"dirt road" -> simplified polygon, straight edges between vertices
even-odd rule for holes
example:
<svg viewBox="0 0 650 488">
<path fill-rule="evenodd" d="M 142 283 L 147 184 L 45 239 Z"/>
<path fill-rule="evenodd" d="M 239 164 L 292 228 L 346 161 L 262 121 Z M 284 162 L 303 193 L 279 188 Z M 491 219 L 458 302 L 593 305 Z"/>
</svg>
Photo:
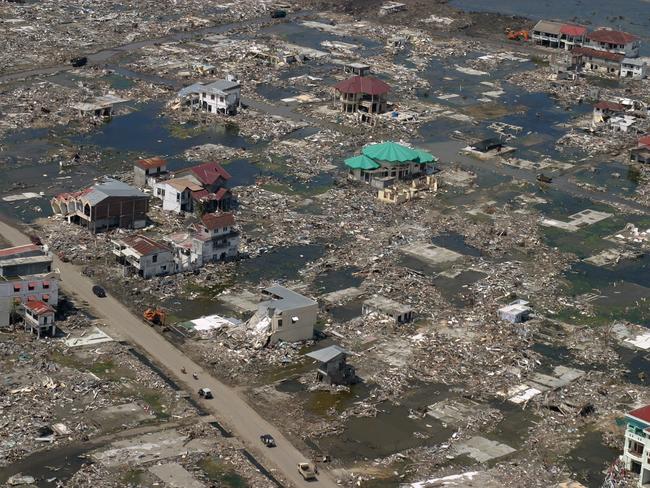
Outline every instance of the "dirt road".
<svg viewBox="0 0 650 488">
<path fill-rule="evenodd" d="M 223 425 L 234 433 L 240 441 L 264 463 L 269 471 L 280 473 L 295 486 L 307 486 L 336 487 L 337 485 L 327 472 L 320 472 L 317 483 L 306 483 L 297 471 L 297 463 L 306 459 L 274 426 L 262 418 L 235 390 L 220 382 L 165 339 L 153 328 L 145 324 L 118 301 L 112 297 L 98 298 L 90 291 L 94 283 L 83 275 L 78 267 L 61 261 L 55 257 L 54 267 L 60 269 L 61 279 L 61 287 L 78 302 L 87 302 L 97 317 L 105 321 L 124 338 L 137 345 L 154 361 L 166 369 L 169 375 L 190 392 L 195 393 L 201 387 L 208 387 L 213 391 L 215 399 L 200 402 L 202 407 L 217 418 Z M 28 237 L 17 229 L 0 220 L 0 233 L 4 239 L 14 245 L 29 243 Z M 276 439 L 277 448 L 264 448 L 259 439 L 260 435 L 270 433 Z M 191 372 L 198 372 L 199 380 L 192 379 Z M 184 366 L 187 370 L 187 375 L 180 372 Z"/>
</svg>

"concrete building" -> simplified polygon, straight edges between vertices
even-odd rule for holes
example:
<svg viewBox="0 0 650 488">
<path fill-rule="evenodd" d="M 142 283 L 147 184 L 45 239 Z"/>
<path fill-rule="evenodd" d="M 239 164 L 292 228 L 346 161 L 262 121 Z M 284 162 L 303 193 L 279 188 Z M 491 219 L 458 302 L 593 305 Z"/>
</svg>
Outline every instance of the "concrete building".
<svg viewBox="0 0 650 488">
<path fill-rule="evenodd" d="M 134 184 L 140 188 L 148 187 L 153 188 L 157 181 L 167 176 L 168 174 L 165 160 L 161 158 L 153 157 L 155 158 L 141 159 L 134 163 Z"/>
<path fill-rule="evenodd" d="M 497 314 L 500 319 L 513 323 L 521 323 L 528 319 L 532 309 L 528 306 L 530 302 L 518 299 L 499 309 L 498 308 Z"/>
<path fill-rule="evenodd" d="M 372 313 L 380 313 L 392 317 L 397 325 L 410 322 L 413 320 L 413 311 L 411 307 L 400 303 L 386 297 L 377 295 L 364 301 L 362 305 L 362 312 L 364 315 Z"/>
<path fill-rule="evenodd" d="M 575 64 L 584 67 L 585 70 L 591 71 L 595 71 L 599 73 L 620 76 L 621 70 L 621 64 L 625 56 L 620 53 L 594 49 L 590 47 L 576 47 L 571 52 L 575 59 Z"/>
<path fill-rule="evenodd" d="M 154 184 L 154 196 L 162 200 L 164 210 L 177 213 L 186 212 L 191 213 L 195 211 L 206 213 L 230 210 L 232 203 L 232 192 L 225 186 L 231 176 L 219 163 L 210 162 L 174 172 L 171 178 L 158 181 Z"/>
<path fill-rule="evenodd" d="M 56 336 L 55 312 L 52 306 L 42 301 L 36 300 L 29 300 L 21 305 L 24 322 L 24 329 L 27 330 L 29 328 L 32 333 L 36 332 L 38 338 L 45 334 L 52 336 Z"/>
<path fill-rule="evenodd" d="M 134 274 L 146 279 L 156 276 L 171 274 L 176 271 L 176 266 L 174 260 L 172 251 L 170 247 L 143 235 L 135 235 L 112 240 L 114 247 L 113 252 L 116 256 L 116 260 L 123 270 L 123 275 L 128 276 Z"/>
<path fill-rule="evenodd" d="M 318 310 L 318 305 L 316 301 L 279 285 L 275 285 L 262 290 L 262 296 L 268 300 L 261 302 L 256 313 L 249 321 L 247 327 L 259 334 L 267 335 L 269 344 L 274 344 L 279 341 L 294 342 L 309 340 L 313 338 Z"/>
<path fill-rule="evenodd" d="M 625 467 L 628 471 L 639 475 L 638 485 L 640 488 L 650 486 L 650 404 L 644 407 L 636 409 L 626 414 L 625 419 L 627 423 L 625 434 L 624 452 L 622 457 Z"/>
<path fill-rule="evenodd" d="M 370 66 L 366 64 L 360 63 L 349 63 L 344 65 L 344 73 L 354 76 L 367 76 L 370 72 Z"/>
<path fill-rule="evenodd" d="M 58 271 L 52 269 L 52 254 L 48 252 L 46 248 L 32 244 L 8 248 L 0 250 L 0 326 L 10 325 L 12 319 L 21 313 L 21 305 L 30 301 L 39 301 L 55 307 L 58 302 L 58 282 L 59 278 Z"/>
<path fill-rule="evenodd" d="M 640 44 L 640 38 L 631 34 L 606 28 L 600 28 L 587 34 L 584 46 L 595 50 L 623 55 L 628 58 L 635 58 L 639 56 Z"/>
<path fill-rule="evenodd" d="M 240 103 L 240 95 L 241 87 L 240 82 L 230 75 L 224 80 L 218 80 L 211 83 L 196 83 L 180 90 L 178 96 L 193 108 L 197 108 L 209 113 L 220 113 L 229 115 L 236 114 L 238 108 Z"/>
<path fill-rule="evenodd" d="M 129 228 L 136 229 L 146 227 L 149 197 L 136 188 L 114 179 L 106 178 L 93 186 L 79 192 L 59 194 L 50 201 L 54 213 L 65 216 L 69 222 L 84 226 L 94 233 L 115 228 Z"/>
<path fill-rule="evenodd" d="M 387 96 L 390 90 L 390 86 L 384 82 L 376 78 L 369 76 L 355 76 L 335 84 L 334 89 L 338 96 L 341 111 L 345 113 L 359 113 L 361 121 L 369 122 L 373 120 L 372 115 L 385 113 L 387 110 Z"/>
<path fill-rule="evenodd" d="M 533 27 L 531 34 L 531 39 L 535 44 L 553 48 L 557 48 L 569 50 L 576 46 L 580 46 L 584 43 L 587 32 L 586 28 L 582 26 L 553 21 L 541 20 Z"/>
<path fill-rule="evenodd" d="M 621 62 L 621 66 L 620 75 L 623 78 L 642 79 L 647 76 L 647 72 L 648 62 L 646 58 L 629 58 L 625 57 Z"/>
<path fill-rule="evenodd" d="M 399 180 L 410 180 L 414 178 L 432 173 L 437 159 L 427 152 L 410 148 L 394 142 L 366 145 L 362 150 L 362 154 L 345 160 L 345 164 L 348 168 L 348 178 L 354 180 L 367 183 L 374 187 L 381 189 L 393 186 Z"/>
<path fill-rule="evenodd" d="M 173 249 L 175 266 L 178 271 L 184 271 L 197 269 L 210 262 L 223 261 L 236 258 L 239 254 L 240 234 L 235 225 L 234 215 L 228 213 L 220 213 L 216 214 L 206 214 L 201 217 L 201 222 L 190 227 L 190 231 L 178 233 L 165 237 Z"/>
<path fill-rule="evenodd" d="M 97 97 L 89 101 L 73 104 L 72 108 L 76 110 L 80 116 L 88 116 L 110 118 L 113 114 L 113 109 L 116 104 L 127 102 L 128 100 L 109 94 Z"/>
<path fill-rule="evenodd" d="M 332 345 L 325 348 L 314 351 L 306 354 L 306 356 L 316 360 L 319 364 L 317 375 L 317 380 L 323 382 L 334 385 L 349 385 L 355 383 L 358 379 L 353 366 L 347 364 L 347 358 L 349 352 L 337 345 Z"/>
</svg>

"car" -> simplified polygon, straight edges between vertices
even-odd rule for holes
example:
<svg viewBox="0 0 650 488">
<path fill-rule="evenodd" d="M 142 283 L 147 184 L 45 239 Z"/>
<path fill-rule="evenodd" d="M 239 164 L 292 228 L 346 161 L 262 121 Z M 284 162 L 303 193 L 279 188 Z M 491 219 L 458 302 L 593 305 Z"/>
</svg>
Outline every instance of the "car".
<svg viewBox="0 0 650 488">
<path fill-rule="evenodd" d="M 272 11 L 270 16 L 275 19 L 280 18 L 284 18 L 287 16 L 287 12 L 286 11 L 281 9 L 277 9 L 277 10 Z"/>
<path fill-rule="evenodd" d="M 213 395 L 210 389 L 208 388 L 200 388 L 198 392 L 199 396 L 205 399 L 212 399 L 213 397 Z"/>
<path fill-rule="evenodd" d="M 78 57 L 72 58 L 70 62 L 73 67 L 81 67 L 86 65 L 88 60 L 87 57 L 83 56 L 82 57 Z"/>
<path fill-rule="evenodd" d="M 315 464 L 308 462 L 299 462 L 298 465 L 298 470 L 302 477 L 306 480 L 315 480 L 317 471 Z"/>
<path fill-rule="evenodd" d="M 269 434 L 265 434 L 260 436 L 260 439 L 265 446 L 268 447 L 276 447 L 276 444 L 274 438 Z"/>
<path fill-rule="evenodd" d="M 102 298 L 106 297 L 106 292 L 102 287 L 98 285 L 94 285 L 92 288 L 92 292 L 98 297 Z"/>
<path fill-rule="evenodd" d="M 539 173 L 541 174 L 537 174 L 536 177 L 537 181 L 548 184 L 552 183 L 552 178 L 543 174 L 544 173 Z"/>
</svg>

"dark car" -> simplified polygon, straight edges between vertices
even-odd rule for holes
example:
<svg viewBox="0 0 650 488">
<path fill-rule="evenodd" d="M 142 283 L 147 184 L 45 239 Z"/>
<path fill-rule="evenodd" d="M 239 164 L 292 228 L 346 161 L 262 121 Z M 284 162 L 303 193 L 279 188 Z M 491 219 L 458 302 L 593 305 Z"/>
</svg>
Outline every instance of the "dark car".
<svg viewBox="0 0 650 488">
<path fill-rule="evenodd" d="M 71 59 L 71 65 L 74 67 L 81 67 L 86 65 L 88 60 L 87 57 L 76 57 Z"/>
<path fill-rule="evenodd" d="M 92 292 L 98 297 L 102 298 L 106 297 L 106 292 L 102 287 L 98 285 L 94 285 L 92 288 Z"/>
<path fill-rule="evenodd" d="M 284 18 L 287 16 L 287 12 L 284 10 L 278 9 L 271 12 L 270 16 L 275 19 L 278 18 Z"/>
<path fill-rule="evenodd" d="M 260 439 L 265 446 L 268 447 L 275 447 L 276 445 L 274 438 L 269 434 L 265 434 L 260 436 Z"/>
</svg>

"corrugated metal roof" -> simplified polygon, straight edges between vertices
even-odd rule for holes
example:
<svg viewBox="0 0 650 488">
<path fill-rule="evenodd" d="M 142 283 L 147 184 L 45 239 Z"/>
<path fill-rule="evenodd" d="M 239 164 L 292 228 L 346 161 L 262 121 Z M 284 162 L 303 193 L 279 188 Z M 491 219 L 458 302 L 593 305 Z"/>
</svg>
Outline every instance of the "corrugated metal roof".
<svg viewBox="0 0 650 488">
<path fill-rule="evenodd" d="M 36 300 L 29 300 L 24 304 L 25 308 L 26 308 L 39 315 L 47 313 L 54 313 L 54 309 L 49 305 L 42 301 Z"/>
<path fill-rule="evenodd" d="M 587 28 L 585 27 L 573 24 L 563 24 L 560 30 L 561 34 L 576 37 L 584 36 L 587 32 Z"/>
<path fill-rule="evenodd" d="M 222 80 L 218 80 L 211 83 L 206 84 L 198 82 L 181 89 L 178 94 L 181 98 L 191 94 L 205 92 L 205 93 L 226 95 L 228 91 L 235 89 L 240 87 L 240 82 L 236 81 Z"/>
<path fill-rule="evenodd" d="M 95 205 L 107 198 L 112 197 L 133 197 L 148 198 L 146 194 L 131 186 L 115 179 L 108 178 L 103 181 L 96 183 L 94 186 L 90 187 L 84 197 L 90 204 Z"/>
<path fill-rule="evenodd" d="M 195 175 L 204 185 L 211 185 L 218 181 L 220 178 L 226 181 L 230 179 L 231 175 L 217 162 L 209 162 L 189 168 L 189 171 Z"/>
<path fill-rule="evenodd" d="M 337 345 L 332 345 L 325 348 L 305 354 L 307 356 L 316 360 L 320 362 L 325 363 L 330 361 L 342 354 L 348 355 L 350 353 L 348 351 Z"/>
<path fill-rule="evenodd" d="M 146 158 L 138 160 L 135 164 L 139 167 L 143 169 L 148 169 L 160 167 L 166 165 L 166 161 L 164 159 L 157 157 L 151 158 Z"/>
<path fill-rule="evenodd" d="M 533 31 L 538 31 L 543 33 L 547 33 L 559 35 L 561 33 L 561 29 L 564 24 L 560 22 L 551 21 L 545 20 L 541 20 L 533 27 Z"/>
<path fill-rule="evenodd" d="M 376 161 L 382 161 L 403 163 L 408 162 L 418 162 L 419 155 L 416 151 L 403 145 L 393 142 L 386 142 L 369 145 L 363 148 L 362 153 L 366 156 Z"/>
<path fill-rule="evenodd" d="M 170 248 L 162 243 L 143 235 L 139 235 L 130 236 L 122 238 L 121 241 L 127 246 L 134 250 L 142 256 L 144 256 L 155 253 L 167 251 L 171 251 Z"/>
<path fill-rule="evenodd" d="M 334 85 L 334 88 L 340 92 L 347 93 L 377 95 L 388 93 L 390 90 L 390 86 L 386 83 L 376 78 L 368 76 L 355 76 Z"/>
<path fill-rule="evenodd" d="M 0 256 L 4 257 L 11 256 L 24 253 L 37 251 L 41 250 L 41 246 L 33 244 L 28 244 L 24 245 L 18 246 L 8 248 L 0 249 Z"/>
<path fill-rule="evenodd" d="M 633 417 L 649 424 L 650 424 L 650 405 L 648 405 L 641 408 L 636 409 L 628 413 L 627 415 Z"/>
<path fill-rule="evenodd" d="M 318 303 L 311 299 L 280 285 L 274 285 L 263 289 L 265 293 L 280 297 L 263 303 L 264 306 L 269 306 L 281 311 L 312 305 Z"/>
<path fill-rule="evenodd" d="M 345 165 L 353 169 L 360 169 L 369 170 L 376 169 L 381 166 L 370 158 L 362 154 L 358 156 L 352 157 L 345 160 Z"/>
</svg>

